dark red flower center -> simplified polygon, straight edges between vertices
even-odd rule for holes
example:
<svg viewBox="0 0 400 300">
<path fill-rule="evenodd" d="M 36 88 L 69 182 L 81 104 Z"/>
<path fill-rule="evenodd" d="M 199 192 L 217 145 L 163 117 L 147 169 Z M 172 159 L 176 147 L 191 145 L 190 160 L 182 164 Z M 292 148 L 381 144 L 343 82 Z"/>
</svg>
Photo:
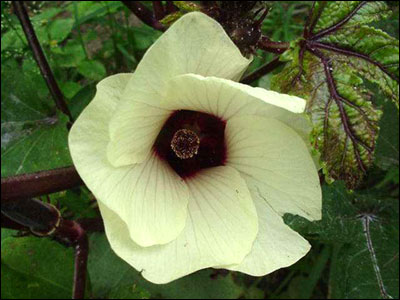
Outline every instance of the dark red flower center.
<svg viewBox="0 0 400 300">
<path fill-rule="evenodd" d="M 215 116 L 208 114 L 194 111 L 184 110 L 178 110 L 171 114 L 171 115 L 165 123 L 158 136 L 154 145 L 154 150 L 159 157 L 167 162 L 175 170 L 177 174 L 183 178 L 187 178 L 193 176 L 201 169 L 224 165 L 226 158 L 226 148 L 224 134 L 226 122 Z"/>
</svg>

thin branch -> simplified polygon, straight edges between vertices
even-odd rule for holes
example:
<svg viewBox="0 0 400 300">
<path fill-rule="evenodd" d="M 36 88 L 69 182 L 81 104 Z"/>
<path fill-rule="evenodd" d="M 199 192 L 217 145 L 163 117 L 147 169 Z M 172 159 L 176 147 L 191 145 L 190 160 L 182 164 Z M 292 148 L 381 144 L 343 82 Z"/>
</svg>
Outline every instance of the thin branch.
<svg viewBox="0 0 400 300">
<path fill-rule="evenodd" d="M 271 41 L 268 37 L 264 36 L 262 36 L 258 42 L 258 47 L 263 50 L 269 52 L 277 54 L 281 54 L 287 50 L 290 46 L 290 44 L 286 42 L 277 42 Z"/>
<path fill-rule="evenodd" d="M 49 65 L 44 54 L 36 35 L 24 5 L 23 1 L 11 1 L 15 12 L 20 21 L 22 27 L 24 31 L 26 37 L 31 48 L 35 59 L 50 91 L 58 109 L 62 112 L 69 117 L 70 122 L 74 121 L 69 110 L 62 93 L 56 81 Z"/>
<path fill-rule="evenodd" d="M 165 31 L 165 27 L 155 18 L 151 10 L 150 10 L 139 1 L 122 1 L 125 6 L 132 11 L 132 13 L 136 15 L 142 22 L 148 25 L 157 30 L 164 31 Z"/>
<path fill-rule="evenodd" d="M 152 1 L 154 15 L 157 20 L 160 20 L 164 18 L 165 16 L 165 10 L 162 1 Z"/>
<path fill-rule="evenodd" d="M 368 3 L 368 1 L 362 1 L 353 11 L 342 20 L 335 24 L 315 34 L 311 37 L 312 40 L 316 40 L 321 38 L 334 32 L 338 30 L 350 20 L 364 5 Z"/>
<path fill-rule="evenodd" d="M 310 12 L 309 19 L 310 24 L 304 28 L 304 32 L 303 34 L 304 38 L 308 39 L 310 35 L 311 35 L 325 7 L 327 2 L 323 2 L 319 5 L 321 5 L 324 7 L 319 7 L 319 10 L 317 15 L 313 20 L 313 16 L 317 1 L 314 1 L 312 8 Z M 307 28 L 308 26 L 308 30 Z"/>
<path fill-rule="evenodd" d="M 83 299 L 86 285 L 86 278 L 87 266 L 88 252 L 89 248 L 88 239 L 85 231 L 80 224 L 74 221 L 67 220 L 63 219 L 60 224 L 55 234 L 55 238 L 70 245 L 74 247 L 75 251 L 75 260 L 73 292 L 72 299 Z"/>
<path fill-rule="evenodd" d="M 60 211 L 53 205 L 34 199 L 21 199 L 10 202 L 2 203 L 1 210 L 2 214 L 1 217 L 2 227 L 31 232 L 39 237 L 52 237 L 57 241 L 66 246 L 75 248 L 75 264 L 73 284 L 73 299 L 83 299 L 86 285 L 87 264 L 89 245 L 86 230 L 90 228 L 101 232 L 103 225 L 101 219 L 86 219 L 82 220 L 82 226 L 80 223 L 62 218 Z"/>
<path fill-rule="evenodd" d="M 8 201 L 11 201 L 22 198 L 30 198 L 42 195 L 61 191 L 82 185 L 83 183 L 79 175 L 74 167 L 65 167 L 67 168 L 62 168 L 45 171 L 41 171 L 36 173 L 25 174 L 3 178 L 1 180 L 1 202 L 4 203 Z"/>
<path fill-rule="evenodd" d="M 170 14 L 175 12 L 179 10 L 178 7 L 175 6 L 173 2 L 174 1 L 166 1 L 166 10 L 167 14 Z"/>
<path fill-rule="evenodd" d="M 265 75 L 269 73 L 280 66 L 284 64 L 285 63 L 281 61 L 280 62 L 279 57 L 275 57 L 273 60 L 268 63 L 265 64 L 258 69 L 244 77 L 240 82 L 246 84 L 247 84 L 251 83 Z"/>
<path fill-rule="evenodd" d="M 87 233 L 94 232 L 104 232 L 104 226 L 103 219 L 100 217 L 96 218 L 88 218 L 78 219 L 77 221 L 80 225 Z"/>
</svg>

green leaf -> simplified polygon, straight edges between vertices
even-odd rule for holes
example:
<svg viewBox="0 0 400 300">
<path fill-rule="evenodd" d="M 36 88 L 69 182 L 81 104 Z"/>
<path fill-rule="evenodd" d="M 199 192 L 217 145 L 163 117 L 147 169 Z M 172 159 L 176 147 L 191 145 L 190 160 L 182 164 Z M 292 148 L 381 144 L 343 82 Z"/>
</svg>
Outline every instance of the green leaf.
<svg viewBox="0 0 400 300">
<path fill-rule="evenodd" d="M 344 2 L 336 1 L 317 1 L 314 13 L 314 17 L 320 14 L 314 29 L 314 33 L 325 29 L 343 20 L 358 8 L 357 13 L 349 20 L 348 25 L 360 25 L 370 23 L 388 17 L 391 13 L 386 4 L 382 1 L 364 1 L 365 3 L 361 3 L 362 1 L 348 1 Z"/>
<path fill-rule="evenodd" d="M 64 47 L 58 45 L 54 47 L 50 48 L 58 65 L 61 67 L 67 68 L 72 67 L 76 67 L 84 60 L 86 56 L 81 44 L 75 40 L 68 40 Z"/>
<path fill-rule="evenodd" d="M 203 270 L 175 281 L 169 284 L 161 285 L 152 284 L 141 277 L 140 273 L 135 270 L 129 265 L 115 255 L 109 245 L 104 234 L 92 234 L 90 238 L 90 249 L 88 270 L 91 282 L 94 298 L 109 298 L 122 295 L 125 297 L 137 297 L 138 293 L 147 297 L 150 293 L 151 298 L 176 299 L 233 299 L 239 297 L 241 290 L 234 282 L 231 275 L 223 278 L 211 279 L 212 270 Z"/>
<path fill-rule="evenodd" d="M 304 37 L 293 43 L 291 48 L 283 56 L 292 60 L 272 81 L 272 88 L 282 92 L 298 95 L 308 100 L 307 110 L 311 117 L 314 127 L 311 136 L 311 143 L 321 154 L 323 170 L 328 181 L 339 179 L 345 180 L 348 188 L 355 188 L 360 184 L 369 167 L 373 164 L 375 148 L 379 130 L 378 122 L 382 114 L 380 109 L 374 105 L 376 94 L 382 93 L 398 107 L 399 99 L 399 42 L 382 31 L 365 25 L 390 14 L 385 2 L 350 1 L 345 3 L 339 2 L 318 2 L 314 8 L 311 21 L 305 29 Z M 374 85 L 381 91 L 375 92 Z"/>
<path fill-rule="evenodd" d="M 1 40 L 1 50 L 2 52 L 9 49 L 20 49 L 26 46 L 27 44 L 24 34 L 23 34 L 21 26 L 17 26 L 19 27 L 16 27 L 16 30 L 10 29 L 2 35 Z"/>
<path fill-rule="evenodd" d="M 60 7 L 49 7 L 45 9 L 38 14 L 30 18 L 33 23 L 37 23 L 35 22 L 41 23 L 45 23 L 47 22 L 63 11 Z"/>
<path fill-rule="evenodd" d="M 70 109 L 72 115 L 74 119 L 78 118 L 78 117 L 82 111 L 90 102 L 94 97 L 96 92 L 96 88 L 92 85 L 88 85 L 83 88 L 71 99 L 67 102 L 68 105 Z"/>
<path fill-rule="evenodd" d="M 49 27 L 49 31 L 50 39 L 55 41 L 60 42 L 66 39 L 71 32 L 74 24 L 74 20 L 72 19 L 57 19 L 51 23 Z"/>
<path fill-rule="evenodd" d="M 347 243 L 352 241 L 353 237 L 357 234 L 357 230 L 354 225 L 359 221 L 356 219 L 357 209 L 351 203 L 355 196 L 347 191 L 343 183 L 339 181 L 331 185 L 322 185 L 323 198 L 322 221 L 310 222 L 303 218 L 291 215 L 285 215 L 284 220 L 294 230 L 325 243 Z"/>
<path fill-rule="evenodd" d="M 285 222 L 294 229 L 309 239 L 313 238 L 333 246 L 333 253 L 330 266 L 330 290 L 332 299 L 377 298 L 385 298 L 384 291 L 393 298 L 398 298 L 399 280 L 398 252 L 399 234 L 398 200 L 394 198 L 388 198 L 373 191 L 366 191 L 362 193 L 348 193 L 342 181 L 323 188 L 323 217 L 321 221 L 311 222 L 299 217 L 289 215 L 285 215 Z"/>
<path fill-rule="evenodd" d="M 159 32 L 152 29 L 147 26 L 143 25 L 144 26 L 136 27 L 130 27 L 129 30 L 130 35 L 133 37 L 134 43 L 134 48 L 139 51 L 144 51 L 154 43 L 160 35 L 160 33 Z"/>
<path fill-rule="evenodd" d="M 60 88 L 64 96 L 69 99 L 74 97 L 82 88 L 82 86 L 78 83 L 70 81 L 68 81 L 60 84 Z"/>
<path fill-rule="evenodd" d="M 102 79 L 106 76 L 106 70 L 104 66 L 101 62 L 93 60 L 89 60 L 91 61 L 83 61 L 79 63 L 78 68 L 78 72 L 87 78 L 90 79 L 98 81 Z"/>
<path fill-rule="evenodd" d="M 66 299 L 71 298 L 74 260 L 72 247 L 67 249 L 54 241 L 33 237 L 16 238 L 12 237 L 8 237 L 2 240 L 1 251 L 2 264 L 1 269 L 1 277 L 2 287 L 1 291 L 2 299 L 24 298 L 31 299 Z"/>
<path fill-rule="evenodd" d="M 39 74 L 27 72 L 22 72 L 21 68 L 13 62 L 2 66 L 1 74 L 2 78 L 1 87 L 1 111 L 2 115 L 1 126 L 1 145 L 2 165 L 1 172 L 2 176 L 8 176 L 27 172 L 31 172 L 65 166 L 72 164 L 68 149 L 67 140 L 68 131 L 66 127 L 67 119 L 64 115 L 56 115 L 53 100 L 49 98 L 48 94 L 42 96 L 40 87 L 44 84 L 43 80 Z"/>
<path fill-rule="evenodd" d="M 380 134 L 377 141 L 376 158 L 376 164 L 381 168 L 386 170 L 393 167 L 398 170 L 399 166 L 399 117 L 398 112 L 392 103 L 389 103 L 384 106 L 384 112 L 383 117 L 380 122 Z"/>
</svg>

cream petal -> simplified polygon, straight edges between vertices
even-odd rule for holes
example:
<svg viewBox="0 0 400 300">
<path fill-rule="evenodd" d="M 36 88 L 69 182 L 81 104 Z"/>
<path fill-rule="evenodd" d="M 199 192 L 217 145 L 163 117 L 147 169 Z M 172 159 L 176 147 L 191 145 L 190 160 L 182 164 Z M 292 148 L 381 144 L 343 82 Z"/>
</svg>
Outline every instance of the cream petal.
<svg viewBox="0 0 400 300">
<path fill-rule="evenodd" d="M 319 220 L 321 216 L 322 200 L 320 184 L 317 170 L 305 144 L 298 134 L 280 121 L 254 116 L 243 116 L 230 119 L 226 124 L 225 135 L 227 142 L 227 165 L 231 166 L 238 170 L 246 181 L 249 188 L 253 193 L 258 193 L 264 197 L 275 211 L 281 215 L 288 213 L 296 214 L 311 220 Z"/>
<path fill-rule="evenodd" d="M 189 202 L 189 214 L 185 229 L 177 239 L 169 244 L 143 248 L 134 243 L 130 238 L 126 224 L 111 210 L 100 202 L 100 208 L 105 224 L 106 234 L 113 250 L 118 255 L 139 271 L 148 280 L 155 283 L 166 283 L 201 269 L 214 266 L 236 264 L 240 263 L 250 251 L 258 230 L 257 214 L 252 199 L 245 183 L 237 171 L 230 167 L 216 167 L 204 170 L 193 178 L 187 180 L 191 195 Z"/>
<path fill-rule="evenodd" d="M 139 244 L 143 246 L 166 243 L 176 238 L 184 228 L 187 216 L 187 207 L 189 192 L 186 185 L 178 175 L 166 164 L 153 155 L 148 155 L 146 161 L 141 164 L 117 168 L 110 164 L 106 152 L 107 145 L 109 141 L 107 125 L 119 100 L 120 94 L 131 75 L 121 74 L 106 78 L 98 84 L 96 96 L 91 103 L 87 106 L 71 129 L 69 136 L 69 145 L 73 162 L 84 182 L 93 193 L 98 201 L 103 203 L 118 214 L 128 225 L 131 237 Z"/>
<path fill-rule="evenodd" d="M 139 162 L 143 161 L 150 150 L 160 129 L 171 111 L 159 108 L 159 104 L 165 93 L 165 87 L 168 80 L 175 76 L 188 73 L 193 73 L 208 76 L 214 76 L 238 80 L 251 61 L 242 56 L 239 50 L 227 35 L 219 23 L 202 13 L 196 12 L 185 15 L 176 22 L 151 46 L 142 59 L 128 84 L 123 96 L 123 99 L 110 123 L 110 132 L 111 140 L 109 148 L 109 159 L 116 166 Z M 120 144 L 125 145 L 123 150 L 117 151 Z M 141 115 L 143 111 L 147 111 L 145 116 Z"/>
<path fill-rule="evenodd" d="M 307 241 L 297 233 L 291 229 L 284 223 L 282 219 L 269 205 L 266 199 L 256 193 L 252 193 L 255 203 L 259 220 L 259 231 L 251 251 L 239 265 L 225 266 L 220 267 L 235 271 L 239 271 L 254 276 L 263 276 L 281 268 L 290 266 L 307 254 L 311 247 Z"/>
<path fill-rule="evenodd" d="M 172 112 L 168 110 L 139 102 L 134 102 L 132 106 L 116 113 L 110 123 L 110 141 L 107 147 L 107 157 L 112 165 L 118 167 L 143 162 L 148 155 L 154 143 L 157 136 L 165 122 Z"/>
<path fill-rule="evenodd" d="M 221 78 L 209 77 L 205 77 L 193 74 L 187 74 L 175 77 L 168 83 L 166 96 L 161 103 L 164 108 L 172 110 L 182 109 L 198 111 L 215 115 L 225 120 L 236 116 L 247 115 L 255 115 L 277 119 L 290 126 L 300 134 L 303 138 L 308 140 L 308 135 L 311 128 L 307 119 L 302 113 L 304 111 L 306 102 L 302 99 L 297 97 L 266 90 L 261 88 L 256 88 Z"/>
</svg>

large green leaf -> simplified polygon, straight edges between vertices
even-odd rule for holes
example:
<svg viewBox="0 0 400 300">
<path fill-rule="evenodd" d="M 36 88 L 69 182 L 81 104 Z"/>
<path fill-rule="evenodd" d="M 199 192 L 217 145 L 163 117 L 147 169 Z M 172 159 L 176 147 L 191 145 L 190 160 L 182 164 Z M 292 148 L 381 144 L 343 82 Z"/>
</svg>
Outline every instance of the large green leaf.
<svg viewBox="0 0 400 300">
<path fill-rule="evenodd" d="M 344 179 L 350 189 L 358 186 L 368 169 L 372 165 L 379 128 L 378 123 L 382 112 L 374 103 L 376 98 L 371 83 L 377 86 L 382 93 L 398 107 L 399 99 L 399 42 L 382 31 L 365 25 L 391 14 L 385 2 L 350 1 L 348 2 L 317 2 L 312 11 L 310 20 L 304 31 L 304 37 L 293 43 L 291 48 L 282 56 L 292 61 L 273 80 L 272 86 L 279 91 L 298 95 L 308 100 L 307 110 L 311 117 L 314 127 L 311 138 L 312 145 L 321 153 L 322 162 L 327 179 Z"/>
<path fill-rule="evenodd" d="M 9 236 L 2 240 L 1 247 L 1 275 L 2 287 L 1 291 L 2 299 L 19 299 L 23 298 L 32 299 L 67 299 L 71 297 L 72 293 L 72 285 L 74 261 L 72 248 L 66 248 L 52 240 L 33 237 L 16 238 Z"/>
<path fill-rule="evenodd" d="M 38 72 L 23 70 L 15 62 L 11 62 L 2 66 L 1 73 L 2 78 L 1 85 L 1 112 L 2 116 L 1 125 L 1 148 L 2 162 L 1 175 L 6 176 L 37 171 L 70 165 L 71 161 L 68 149 L 67 140 L 68 131 L 66 126 L 67 120 L 66 116 L 56 114 L 54 103 L 48 94 L 43 80 Z"/>
<path fill-rule="evenodd" d="M 399 235 L 398 200 L 394 198 L 388 198 L 373 191 L 367 191 L 363 193 L 348 193 L 342 181 L 323 188 L 323 217 L 321 221 L 315 222 L 310 222 L 302 218 L 293 216 L 285 216 L 286 223 L 309 239 L 316 239 L 332 246 L 334 250 L 330 265 L 330 285 L 331 297 L 336 299 L 371 298 L 384 298 L 388 295 L 397 299 L 399 286 L 399 274 L 398 255 Z"/>
<path fill-rule="evenodd" d="M 94 298 L 109 298 L 119 296 L 127 297 L 131 296 L 134 300 L 139 295 L 145 296 L 150 294 L 152 298 L 177 299 L 230 299 L 239 297 L 241 290 L 233 281 L 231 274 L 224 278 L 210 279 L 211 270 L 204 270 L 165 285 L 158 285 L 150 283 L 141 277 L 140 273 L 116 256 L 110 247 L 104 234 L 93 234 L 90 239 L 90 250 L 88 270 L 91 282 Z"/>
</svg>

